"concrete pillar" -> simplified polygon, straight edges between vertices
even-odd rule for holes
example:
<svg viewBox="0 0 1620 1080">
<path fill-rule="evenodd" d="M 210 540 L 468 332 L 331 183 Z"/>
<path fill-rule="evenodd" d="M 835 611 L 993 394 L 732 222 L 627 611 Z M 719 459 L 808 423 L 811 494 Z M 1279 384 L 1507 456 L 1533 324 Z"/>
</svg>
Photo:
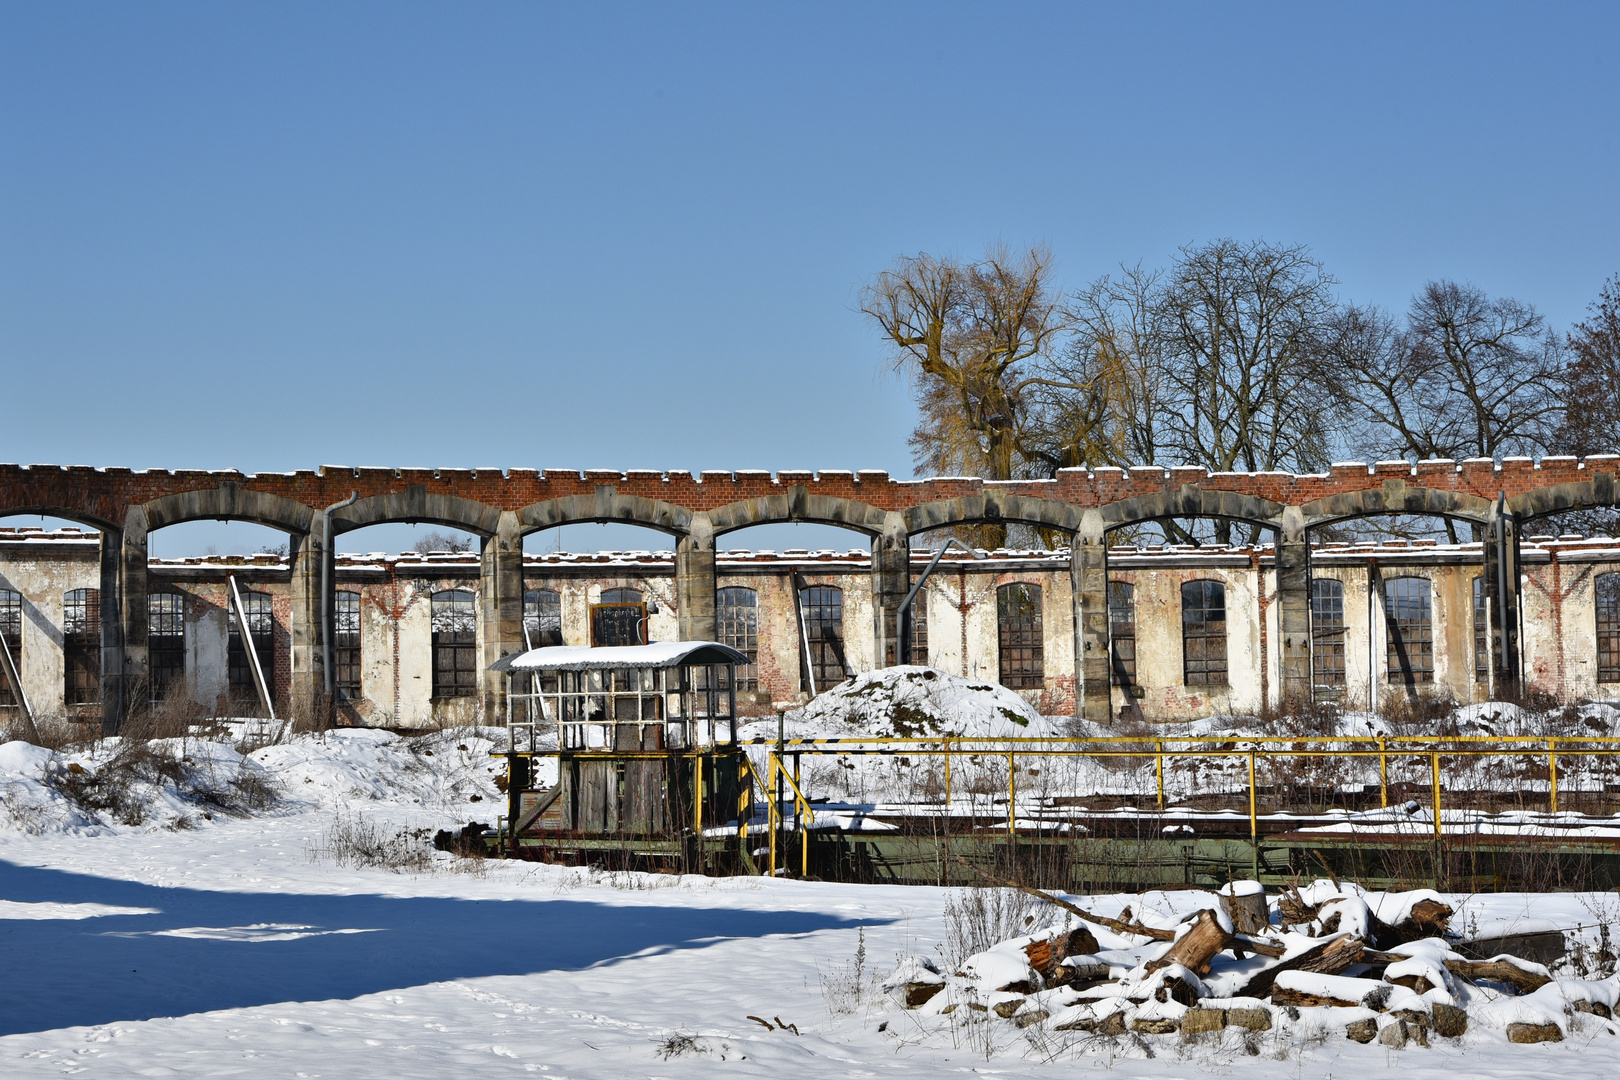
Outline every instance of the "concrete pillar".
<svg viewBox="0 0 1620 1080">
<path fill-rule="evenodd" d="M 1073 535 L 1071 546 L 1071 579 L 1075 636 L 1075 681 L 1076 713 L 1083 719 L 1100 724 L 1110 723 L 1112 716 L 1109 682 L 1109 633 L 1107 599 L 1106 536 L 1100 514 L 1087 510 L 1080 530 Z"/>
<path fill-rule="evenodd" d="M 675 568 L 678 629 L 679 639 L 685 641 L 712 641 L 716 639 L 717 629 L 715 612 L 717 583 L 715 540 L 707 513 L 698 512 L 692 515 L 689 532 L 677 539 Z"/>
<path fill-rule="evenodd" d="M 288 545 L 291 574 L 290 661 L 290 700 L 285 706 L 291 718 L 308 724 L 325 718 L 329 703 L 325 696 L 323 643 L 325 636 L 322 617 L 321 572 L 323 559 L 328 558 L 330 546 L 321 535 L 322 515 L 316 514 L 309 534 L 289 534 Z M 274 693 L 273 671 L 267 671 L 266 676 Z"/>
<path fill-rule="evenodd" d="M 101 701 L 103 734 L 113 734 L 118 728 L 126 707 L 124 675 L 124 638 L 121 564 L 122 560 L 123 530 L 103 530 L 100 535 L 99 572 L 101 635 Z"/>
<path fill-rule="evenodd" d="M 885 667 L 909 662 L 909 658 L 899 656 L 899 609 L 910 587 L 910 548 L 903 515 L 892 511 L 886 514 L 882 532 L 872 539 L 871 581 L 874 609 L 874 655 L 879 666 Z"/>
<path fill-rule="evenodd" d="M 505 724 L 505 676 L 487 669 L 503 656 L 523 651 L 523 565 L 522 536 L 516 512 L 503 511 L 498 520 L 496 535 L 482 540 L 478 628 L 484 683 L 481 705 L 485 724 Z"/>
<path fill-rule="evenodd" d="M 1494 509 L 1487 522 L 1484 539 L 1484 574 L 1486 594 L 1489 598 L 1492 624 L 1490 634 L 1492 660 L 1498 694 L 1511 694 L 1520 689 L 1521 660 L 1519 627 L 1520 603 L 1519 524 L 1511 513 L 1503 513 L 1499 518 Z"/>
<path fill-rule="evenodd" d="M 1301 521 L 1285 521 L 1284 527 L 1276 532 L 1275 558 L 1281 643 L 1281 698 L 1284 703 L 1296 702 L 1307 703 L 1312 699 L 1313 678 L 1310 633 L 1310 593 L 1308 540 Z M 1299 518 L 1297 508 L 1289 507 L 1289 515 Z"/>
<path fill-rule="evenodd" d="M 125 707 L 114 723 L 121 723 L 125 718 L 145 713 L 149 707 L 151 694 L 148 664 L 148 542 L 147 519 L 144 507 L 134 505 L 127 512 L 118 551 L 119 601 L 122 653 L 120 676 L 122 684 L 120 696 Z"/>
</svg>

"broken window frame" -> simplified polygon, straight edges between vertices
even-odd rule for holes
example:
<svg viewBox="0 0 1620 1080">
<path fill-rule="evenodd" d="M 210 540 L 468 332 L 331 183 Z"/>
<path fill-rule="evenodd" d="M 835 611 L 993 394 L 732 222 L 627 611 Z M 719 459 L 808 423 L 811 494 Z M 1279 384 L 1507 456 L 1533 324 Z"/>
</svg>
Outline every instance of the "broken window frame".
<svg viewBox="0 0 1620 1080">
<path fill-rule="evenodd" d="M 1044 665 L 1044 635 L 1041 585 L 1027 582 L 1011 582 L 997 587 L 998 672 L 1001 685 L 1017 690 L 1039 690 L 1045 688 Z"/>
<path fill-rule="evenodd" d="M 1344 584 L 1340 579 L 1312 577 L 1311 582 L 1311 648 L 1312 684 L 1317 690 L 1331 694 L 1342 694 L 1347 686 L 1347 637 Z"/>
<path fill-rule="evenodd" d="M 275 693 L 275 672 L 274 641 L 275 637 L 274 600 L 272 594 L 260 591 L 240 590 L 242 605 L 246 612 L 252 641 L 270 693 Z M 235 605 L 227 599 L 227 669 L 228 699 L 235 704 L 257 705 L 259 701 L 257 683 L 239 632 Z"/>
<path fill-rule="evenodd" d="M 1182 625 L 1183 681 L 1184 686 L 1224 688 L 1229 687 L 1228 624 L 1225 582 L 1214 579 L 1197 579 L 1182 583 L 1180 589 Z"/>
<path fill-rule="evenodd" d="M 1597 575 L 1594 579 L 1594 613 L 1596 637 L 1596 678 L 1599 683 L 1620 683 L 1620 571 Z"/>
<path fill-rule="evenodd" d="M 159 705 L 176 687 L 184 692 L 186 654 L 185 621 L 187 604 L 185 595 L 166 591 L 155 591 L 148 595 L 148 662 L 150 699 L 153 705 Z"/>
<path fill-rule="evenodd" d="M 524 604 L 524 623 L 529 635 L 530 647 L 537 648 L 563 645 L 561 606 L 561 593 L 550 588 L 537 588 L 525 591 Z"/>
<path fill-rule="evenodd" d="M 357 702 L 362 696 L 361 594 L 354 590 L 338 590 L 334 592 L 333 615 L 333 652 L 334 666 L 333 689 L 340 702 Z"/>
<path fill-rule="evenodd" d="M 447 589 L 433 592 L 430 598 L 430 616 L 432 659 L 432 699 L 437 701 L 476 696 L 478 692 L 480 671 L 477 646 L 477 599 L 474 591 L 463 589 Z"/>
<path fill-rule="evenodd" d="M 1433 583 L 1428 577 L 1406 575 L 1383 579 L 1386 640 L 1386 681 L 1393 685 L 1405 685 L 1410 692 L 1420 685 L 1431 685 L 1434 681 Z"/>
<path fill-rule="evenodd" d="M 716 590 L 715 623 L 718 641 L 748 656 L 748 662 L 735 668 L 736 690 L 740 692 L 757 692 L 759 688 L 757 660 L 758 656 L 758 594 L 755 589 L 743 586 L 726 586 Z"/>
<path fill-rule="evenodd" d="M 851 677 L 845 655 L 843 620 L 843 590 L 837 586 L 824 584 L 807 584 L 799 590 L 800 611 L 804 621 L 805 651 L 810 664 L 810 671 L 801 673 L 801 689 L 810 690 L 808 675 L 813 673 L 816 692 L 823 692 Z"/>
<path fill-rule="evenodd" d="M 63 595 L 63 704 L 68 707 L 100 705 L 101 696 L 101 637 L 99 588 L 81 588 L 66 591 Z"/>
<path fill-rule="evenodd" d="M 1485 575 L 1481 574 L 1472 577 L 1472 620 L 1473 676 L 1475 682 L 1488 682 L 1490 678 L 1491 646 Z"/>
<path fill-rule="evenodd" d="M 1110 578 L 1108 585 L 1107 605 L 1109 621 L 1110 678 L 1112 686 L 1129 689 L 1137 685 L 1137 672 L 1134 583 Z"/>
<path fill-rule="evenodd" d="M 20 592 L 8 589 L 0 589 L 0 633 L 4 636 L 20 678 L 23 672 L 22 599 Z M 19 707 L 19 698 L 2 668 L 0 668 L 0 707 L 9 708 Z"/>
</svg>

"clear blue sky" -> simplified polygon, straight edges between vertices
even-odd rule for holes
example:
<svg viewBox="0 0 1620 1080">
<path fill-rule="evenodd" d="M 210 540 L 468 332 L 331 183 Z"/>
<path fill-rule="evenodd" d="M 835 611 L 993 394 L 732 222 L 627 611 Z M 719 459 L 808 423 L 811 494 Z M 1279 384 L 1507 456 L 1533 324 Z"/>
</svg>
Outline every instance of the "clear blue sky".
<svg viewBox="0 0 1620 1080">
<path fill-rule="evenodd" d="M 1428 277 L 1451 276 L 1537 303 L 1558 326 L 1574 321 L 1620 263 L 1620 5 L 841 5 L 3 4 L 0 17 L 0 461 L 282 470 L 323 464 L 647 468 L 881 468 L 909 476 L 907 387 L 879 371 L 882 347 L 854 308 L 858 285 L 902 252 L 979 253 L 988 241 L 1050 242 L 1072 287 L 1126 262 L 1164 263 L 1179 245 L 1225 235 L 1309 244 L 1353 299 L 1399 308 Z"/>
</svg>

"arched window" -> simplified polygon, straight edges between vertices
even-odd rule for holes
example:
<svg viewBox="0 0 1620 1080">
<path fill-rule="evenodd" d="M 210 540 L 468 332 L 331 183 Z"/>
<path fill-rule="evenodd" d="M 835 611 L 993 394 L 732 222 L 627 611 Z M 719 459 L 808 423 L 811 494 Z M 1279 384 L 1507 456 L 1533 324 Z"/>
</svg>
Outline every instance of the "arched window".
<svg viewBox="0 0 1620 1080">
<path fill-rule="evenodd" d="M 99 590 L 80 588 L 64 593 L 63 636 L 64 676 L 64 705 L 96 705 L 100 700 L 100 658 L 101 632 L 99 602 Z"/>
<path fill-rule="evenodd" d="M 159 704 L 172 692 L 184 693 L 185 673 L 185 599 L 180 593 L 156 592 L 148 596 L 148 647 L 151 699 L 154 704 Z"/>
<path fill-rule="evenodd" d="M 334 689 L 340 701 L 356 702 L 361 696 L 361 595 L 353 591 L 338 591 L 334 598 Z"/>
<path fill-rule="evenodd" d="M 1346 632 L 1343 582 L 1329 578 L 1312 578 L 1311 583 L 1311 632 L 1313 685 L 1331 693 L 1339 691 L 1346 686 Z"/>
<path fill-rule="evenodd" d="M 845 656 L 842 621 L 842 590 L 834 586 L 816 585 L 803 588 L 799 591 L 800 609 L 806 631 L 810 670 L 814 677 L 814 689 L 819 694 L 849 677 Z M 807 678 L 801 682 L 805 689 L 811 689 Z"/>
<path fill-rule="evenodd" d="M 1041 590 L 1039 586 L 1026 583 L 1014 583 L 998 587 L 997 603 L 1000 683 L 1012 689 L 1044 689 L 1044 670 Z"/>
<path fill-rule="evenodd" d="M 746 654 L 749 662 L 736 670 L 736 687 L 737 691 L 752 692 L 758 690 L 757 653 L 758 647 L 758 602 L 756 590 L 744 587 L 724 587 L 716 591 L 716 631 L 720 642 Z"/>
<path fill-rule="evenodd" d="M 642 602 L 643 596 L 639 590 L 632 588 L 604 589 L 601 595 L 601 603 L 615 604 L 619 603 L 626 604 L 637 604 Z"/>
<path fill-rule="evenodd" d="M 20 675 L 22 667 L 22 599 L 20 593 L 12 590 L 0 589 L 0 634 L 9 650 L 12 662 Z M 4 665 L 0 665 L 0 706 L 13 707 L 19 705 L 19 700 L 6 674 Z"/>
<path fill-rule="evenodd" d="M 1608 683 L 1620 682 L 1620 573 L 1606 573 L 1595 578 L 1597 647 L 1597 678 L 1599 682 Z"/>
<path fill-rule="evenodd" d="M 1491 656 L 1489 608 L 1486 599 L 1485 580 L 1482 574 L 1472 578 L 1473 643 L 1474 677 L 1476 681 L 1484 682 L 1489 680 Z"/>
<path fill-rule="evenodd" d="M 1384 587 L 1387 658 L 1387 678 L 1390 683 L 1401 683 L 1410 687 L 1432 683 L 1434 674 L 1433 635 L 1431 612 L 1431 584 L 1427 578 L 1412 577 L 1386 579 Z"/>
<path fill-rule="evenodd" d="M 241 594 L 242 605 L 246 611 L 252 644 L 268 688 L 273 696 L 275 672 L 273 602 L 271 594 L 244 590 Z M 229 607 L 228 630 L 228 676 L 230 701 L 241 703 L 255 703 L 258 699 L 258 691 L 250 662 L 239 630 L 235 606 L 233 602 Z"/>
<path fill-rule="evenodd" d="M 1227 628 L 1225 586 L 1221 581 L 1197 580 L 1183 583 L 1181 587 L 1184 684 L 1190 686 L 1225 686 L 1228 682 L 1227 647 Z"/>
<path fill-rule="evenodd" d="M 1108 607 L 1110 631 L 1110 676 L 1113 685 L 1128 688 L 1136 685 L 1135 619 L 1134 584 L 1122 581 L 1109 581 L 1108 586 Z"/>
<path fill-rule="evenodd" d="M 526 591 L 524 603 L 524 624 L 530 648 L 536 648 L 562 645 L 561 610 L 561 598 L 558 592 L 548 589 Z"/>
<path fill-rule="evenodd" d="M 431 616 L 433 663 L 433 698 L 440 699 L 472 696 L 477 693 L 478 671 L 476 640 L 476 600 L 474 592 L 463 590 L 447 590 L 433 593 L 431 599 Z"/>
</svg>

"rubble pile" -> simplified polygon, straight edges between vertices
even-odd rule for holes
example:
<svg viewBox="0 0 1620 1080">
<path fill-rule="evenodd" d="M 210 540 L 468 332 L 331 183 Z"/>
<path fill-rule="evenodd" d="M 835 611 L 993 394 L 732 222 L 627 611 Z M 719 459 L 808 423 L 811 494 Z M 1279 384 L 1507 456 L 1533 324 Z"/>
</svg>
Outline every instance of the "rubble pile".
<svg viewBox="0 0 1620 1080">
<path fill-rule="evenodd" d="M 1505 1040 L 1514 1043 L 1557 1042 L 1579 1030 L 1589 1035 L 1618 1033 L 1611 1019 L 1620 998 L 1620 975 L 1601 979 L 1557 978 L 1542 964 L 1505 953 L 1484 956 L 1450 926 L 1454 911 L 1437 892 L 1369 894 L 1354 885 L 1320 881 L 1268 897 L 1257 882 L 1236 882 L 1218 891 L 1191 890 L 1139 897 L 1112 916 L 1042 893 L 1064 920 L 944 966 L 922 956 L 906 957 L 883 985 L 904 1007 L 923 1017 L 948 1017 L 1099 1036 L 1157 1036 L 1184 1039 L 1325 1034 L 1396 1049 L 1431 1046 L 1435 1039 Z M 1150 906 L 1180 913 L 1150 918 Z"/>
</svg>

